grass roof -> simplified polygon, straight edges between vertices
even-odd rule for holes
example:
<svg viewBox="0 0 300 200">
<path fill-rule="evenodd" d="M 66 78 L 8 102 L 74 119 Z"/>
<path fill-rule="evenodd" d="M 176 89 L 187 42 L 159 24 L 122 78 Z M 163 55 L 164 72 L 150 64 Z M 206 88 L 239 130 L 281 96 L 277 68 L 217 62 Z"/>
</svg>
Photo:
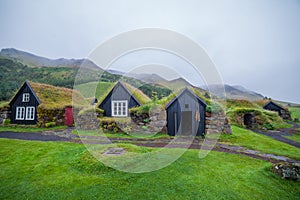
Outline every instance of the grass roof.
<svg viewBox="0 0 300 200">
<path fill-rule="evenodd" d="M 67 88 L 53 86 L 51 85 L 32 82 L 28 82 L 40 100 L 41 103 L 40 106 L 48 108 L 62 108 L 68 106 L 72 106 L 73 94 L 74 96 L 74 100 L 73 104 L 78 106 L 83 105 L 87 103 L 80 93 L 74 90 Z"/>
<path fill-rule="evenodd" d="M 132 94 L 141 104 L 146 104 L 146 103 L 151 101 L 151 99 L 139 89 L 138 89 L 131 85 L 125 82 L 122 82 L 122 83 Z"/>
</svg>

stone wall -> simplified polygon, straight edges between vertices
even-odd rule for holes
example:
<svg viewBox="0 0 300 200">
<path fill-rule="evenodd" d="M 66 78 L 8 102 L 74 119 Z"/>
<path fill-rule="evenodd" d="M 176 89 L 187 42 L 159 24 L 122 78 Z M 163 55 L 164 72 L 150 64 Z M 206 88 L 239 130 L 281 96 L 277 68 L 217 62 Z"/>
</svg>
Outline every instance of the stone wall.
<svg viewBox="0 0 300 200">
<path fill-rule="evenodd" d="M 206 112 L 206 131 L 204 131 L 208 134 L 213 133 L 220 133 L 231 134 L 232 132 L 232 130 L 228 119 L 224 113 L 223 112 L 215 113 Z"/>
<path fill-rule="evenodd" d="M 284 120 L 292 120 L 290 113 L 288 110 L 280 110 L 279 116 L 280 115 Z"/>
<path fill-rule="evenodd" d="M 2 108 L 0 111 L 0 124 L 4 124 L 5 119 L 10 119 L 11 110 L 10 112 L 9 108 Z"/>
</svg>

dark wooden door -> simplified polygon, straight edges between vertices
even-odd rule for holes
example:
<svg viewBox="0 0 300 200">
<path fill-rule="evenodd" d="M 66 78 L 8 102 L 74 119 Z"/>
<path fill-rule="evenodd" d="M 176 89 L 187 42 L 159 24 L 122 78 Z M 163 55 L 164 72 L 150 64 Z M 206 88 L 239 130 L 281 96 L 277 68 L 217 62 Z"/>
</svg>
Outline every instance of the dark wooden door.
<svg viewBox="0 0 300 200">
<path fill-rule="evenodd" d="M 192 135 L 192 111 L 185 111 L 181 112 L 181 134 L 184 135 Z"/>
</svg>

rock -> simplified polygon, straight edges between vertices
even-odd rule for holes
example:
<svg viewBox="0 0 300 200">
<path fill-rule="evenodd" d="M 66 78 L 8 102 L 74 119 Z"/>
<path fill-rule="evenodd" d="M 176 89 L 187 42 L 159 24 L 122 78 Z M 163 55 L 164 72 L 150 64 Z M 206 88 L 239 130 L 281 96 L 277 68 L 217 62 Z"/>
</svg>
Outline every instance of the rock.
<svg viewBox="0 0 300 200">
<path fill-rule="evenodd" d="M 272 168 L 273 172 L 278 175 L 283 179 L 288 179 L 293 180 L 300 181 L 300 164 L 298 163 L 289 163 L 283 162 L 285 163 L 279 163 L 275 164 Z"/>
</svg>

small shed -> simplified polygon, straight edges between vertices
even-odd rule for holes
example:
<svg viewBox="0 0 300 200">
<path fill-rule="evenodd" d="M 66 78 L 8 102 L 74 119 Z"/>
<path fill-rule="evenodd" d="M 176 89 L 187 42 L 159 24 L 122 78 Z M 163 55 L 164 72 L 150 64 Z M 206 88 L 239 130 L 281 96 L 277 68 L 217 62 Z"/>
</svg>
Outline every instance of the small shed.
<svg viewBox="0 0 300 200">
<path fill-rule="evenodd" d="M 98 107 L 104 111 L 103 115 L 109 117 L 128 117 L 129 115 L 129 109 L 133 107 L 137 107 L 142 105 L 147 102 L 151 99 L 140 90 L 124 82 L 122 82 L 118 81 L 108 93 L 101 102 Z"/>
<path fill-rule="evenodd" d="M 168 103 L 166 107 L 167 115 L 167 126 L 168 134 L 172 136 L 179 135 L 189 136 L 193 136 L 198 135 L 196 136 L 204 135 L 205 131 L 205 121 L 206 103 L 198 96 L 193 92 L 187 88 L 185 88 L 174 98 Z"/>
<path fill-rule="evenodd" d="M 290 120 L 291 118 L 289 111 L 283 107 L 277 104 L 272 101 L 270 101 L 264 105 L 263 108 L 264 109 L 277 112 L 279 116 L 283 118 L 284 119 Z"/>
</svg>

